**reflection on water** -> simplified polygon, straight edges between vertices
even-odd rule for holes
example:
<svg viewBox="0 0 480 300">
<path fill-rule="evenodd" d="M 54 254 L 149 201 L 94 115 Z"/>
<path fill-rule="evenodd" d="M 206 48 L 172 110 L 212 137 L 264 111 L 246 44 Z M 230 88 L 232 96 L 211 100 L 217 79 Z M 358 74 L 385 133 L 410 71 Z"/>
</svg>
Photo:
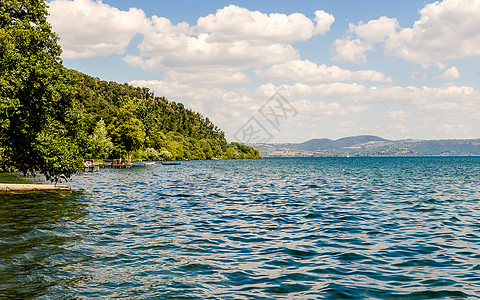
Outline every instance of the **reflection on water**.
<svg viewBox="0 0 480 300">
<path fill-rule="evenodd" d="M 258 161 L 218 161 L 186 162 L 179 166 L 136 167 L 129 170 L 103 170 L 98 173 L 75 176 L 73 186 L 80 191 L 64 194 L 0 195 L 0 298 L 70 298 L 181 299 L 404 298 L 478 298 L 480 287 L 480 217 L 480 158 L 334 158 L 328 159 L 266 159 Z"/>
</svg>

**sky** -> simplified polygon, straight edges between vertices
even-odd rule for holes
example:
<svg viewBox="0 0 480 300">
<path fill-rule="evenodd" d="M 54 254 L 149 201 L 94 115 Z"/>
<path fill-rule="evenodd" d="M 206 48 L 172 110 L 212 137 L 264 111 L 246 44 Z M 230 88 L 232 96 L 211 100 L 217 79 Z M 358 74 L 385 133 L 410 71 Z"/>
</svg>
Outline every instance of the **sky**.
<svg viewBox="0 0 480 300">
<path fill-rule="evenodd" d="M 49 0 L 49 21 L 59 37 L 64 65 L 100 79 L 149 88 L 157 96 L 163 96 L 202 114 L 225 131 L 227 140 L 248 143 L 264 142 L 275 143 L 300 142 L 315 138 L 337 138 L 366 134 L 391 139 L 460 139 L 480 137 L 480 17 L 480 0 L 456 0 L 432 1 L 398 0 L 287 1 L 279 0 L 234 1 L 84 0 Z"/>
</svg>

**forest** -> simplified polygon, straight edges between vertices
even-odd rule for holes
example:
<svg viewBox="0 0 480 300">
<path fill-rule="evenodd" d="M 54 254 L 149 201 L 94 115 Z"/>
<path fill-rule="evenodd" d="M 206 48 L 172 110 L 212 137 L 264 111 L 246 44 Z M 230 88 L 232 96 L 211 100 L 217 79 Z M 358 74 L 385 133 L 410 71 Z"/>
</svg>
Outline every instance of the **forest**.
<svg viewBox="0 0 480 300">
<path fill-rule="evenodd" d="M 180 103 L 171 102 L 163 97 L 156 97 L 149 89 L 104 81 L 64 67 L 60 56 L 62 51 L 58 43 L 58 38 L 47 21 L 47 7 L 45 1 L 1 0 L 0 5 L 0 93 L 0 171 L 15 169 L 25 173 L 42 173 L 49 179 L 55 179 L 61 174 L 68 177 L 82 169 L 84 158 L 117 158 L 159 160 L 171 160 L 229 158 L 227 159 L 261 158 L 259 151 L 251 147 L 237 143 L 227 143 L 223 132 L 207 118 L 185 107 Z"/>
</svg>

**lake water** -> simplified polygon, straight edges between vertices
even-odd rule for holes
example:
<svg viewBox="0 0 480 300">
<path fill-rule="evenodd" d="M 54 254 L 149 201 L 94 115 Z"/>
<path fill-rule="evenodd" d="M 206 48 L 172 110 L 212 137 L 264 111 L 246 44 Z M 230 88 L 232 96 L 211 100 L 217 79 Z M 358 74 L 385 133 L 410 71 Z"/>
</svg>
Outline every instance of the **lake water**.
<svg viewBox="0 0 480 300">
<path fill-rule="evenodd" d="M 63 194 L 0 195 L 0 299 L 111 299 L 248 299 L 429 298 L 480 298 L 480 157 L 439 158 L 313 158 L 222 161 L 190 161 L 178 166 L 157 165 L 126 170 L 104 169 L 97 173 L 73 176 L 75 192 Z"/>
</svg>

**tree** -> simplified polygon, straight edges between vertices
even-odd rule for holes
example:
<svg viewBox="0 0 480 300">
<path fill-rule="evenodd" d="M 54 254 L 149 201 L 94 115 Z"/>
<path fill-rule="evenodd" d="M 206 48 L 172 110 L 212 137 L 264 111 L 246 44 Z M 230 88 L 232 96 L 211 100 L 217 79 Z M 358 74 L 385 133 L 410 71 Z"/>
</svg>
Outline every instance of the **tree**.
<svg viewBox="0 0 480 300">
<path fill-rule="evenodd" d="M 165 142 L 165 148 L 166 148 L 168 152 L 170 152 L 173 159 L 178 160 L 183 158 L 185 154 L 185 151 L 183 146 L 182 143 L 175 141 L 169 141 Z"/>
<path fill-rule="evenodd" d="M 206 156 L 204 152 L 203 152 L 199 143 L 194 143 L 191 151 L 190 152 L 190 159 L 195 160 L 205 160 L 206 158 Z"/>
<path fill-rule="evenodd" d="M 132 152 L 139 149 L 143 145 L 145 138 L 145 132 L 143 123 L 133 115 L 136 107 L 132 101 L 128 101 L 119 111 L 117 115 L 113 120 L 113 124 L 110 131 L 113 138 L 114 142 L 118 147 L 117 151 L 121 154 L 127 154 L 130 161 Z"/>
<path fill-rule="evenodd" d="M 229 159 L 236 159 L 240 158 L 240 156 L 234 147 L 228 147 L 226 151 L 226 157 Z"/>
<path fill-rule="evenodd" d="M 93 133 L 90 137 L 91 146 L 90 150 L 90 154 L 91 154 L 93 158 L 107 158 L 113 149 L 113 144 L 110 137 L 109 138 L 105 124 L 102 118 L 101 120 L 97 122 L 96 126 Z"/>
<path fill-rule="evenodd" d="M 57 39 L 46 19 L 47 15 L 46 5 L 43 0 L 32 1 L 2 0 L 0 5 L 0 147 L 3 151 L 1 160 L 24 172 L 37 170 L 46 175 L 47 179 L 53 179 L 63 172 L 67 177 L 81 168 L 81 159 L 77 157 L 78 151 L 75 141 L 76 131 L 69 123 L 75 123 L 75 114 L 71 104 L 73 93 L 68 77 L 60 59 L 61 49 L 57 43 Z M 58 155 L 53 163 L 51 153 Z"/>
</svg>

